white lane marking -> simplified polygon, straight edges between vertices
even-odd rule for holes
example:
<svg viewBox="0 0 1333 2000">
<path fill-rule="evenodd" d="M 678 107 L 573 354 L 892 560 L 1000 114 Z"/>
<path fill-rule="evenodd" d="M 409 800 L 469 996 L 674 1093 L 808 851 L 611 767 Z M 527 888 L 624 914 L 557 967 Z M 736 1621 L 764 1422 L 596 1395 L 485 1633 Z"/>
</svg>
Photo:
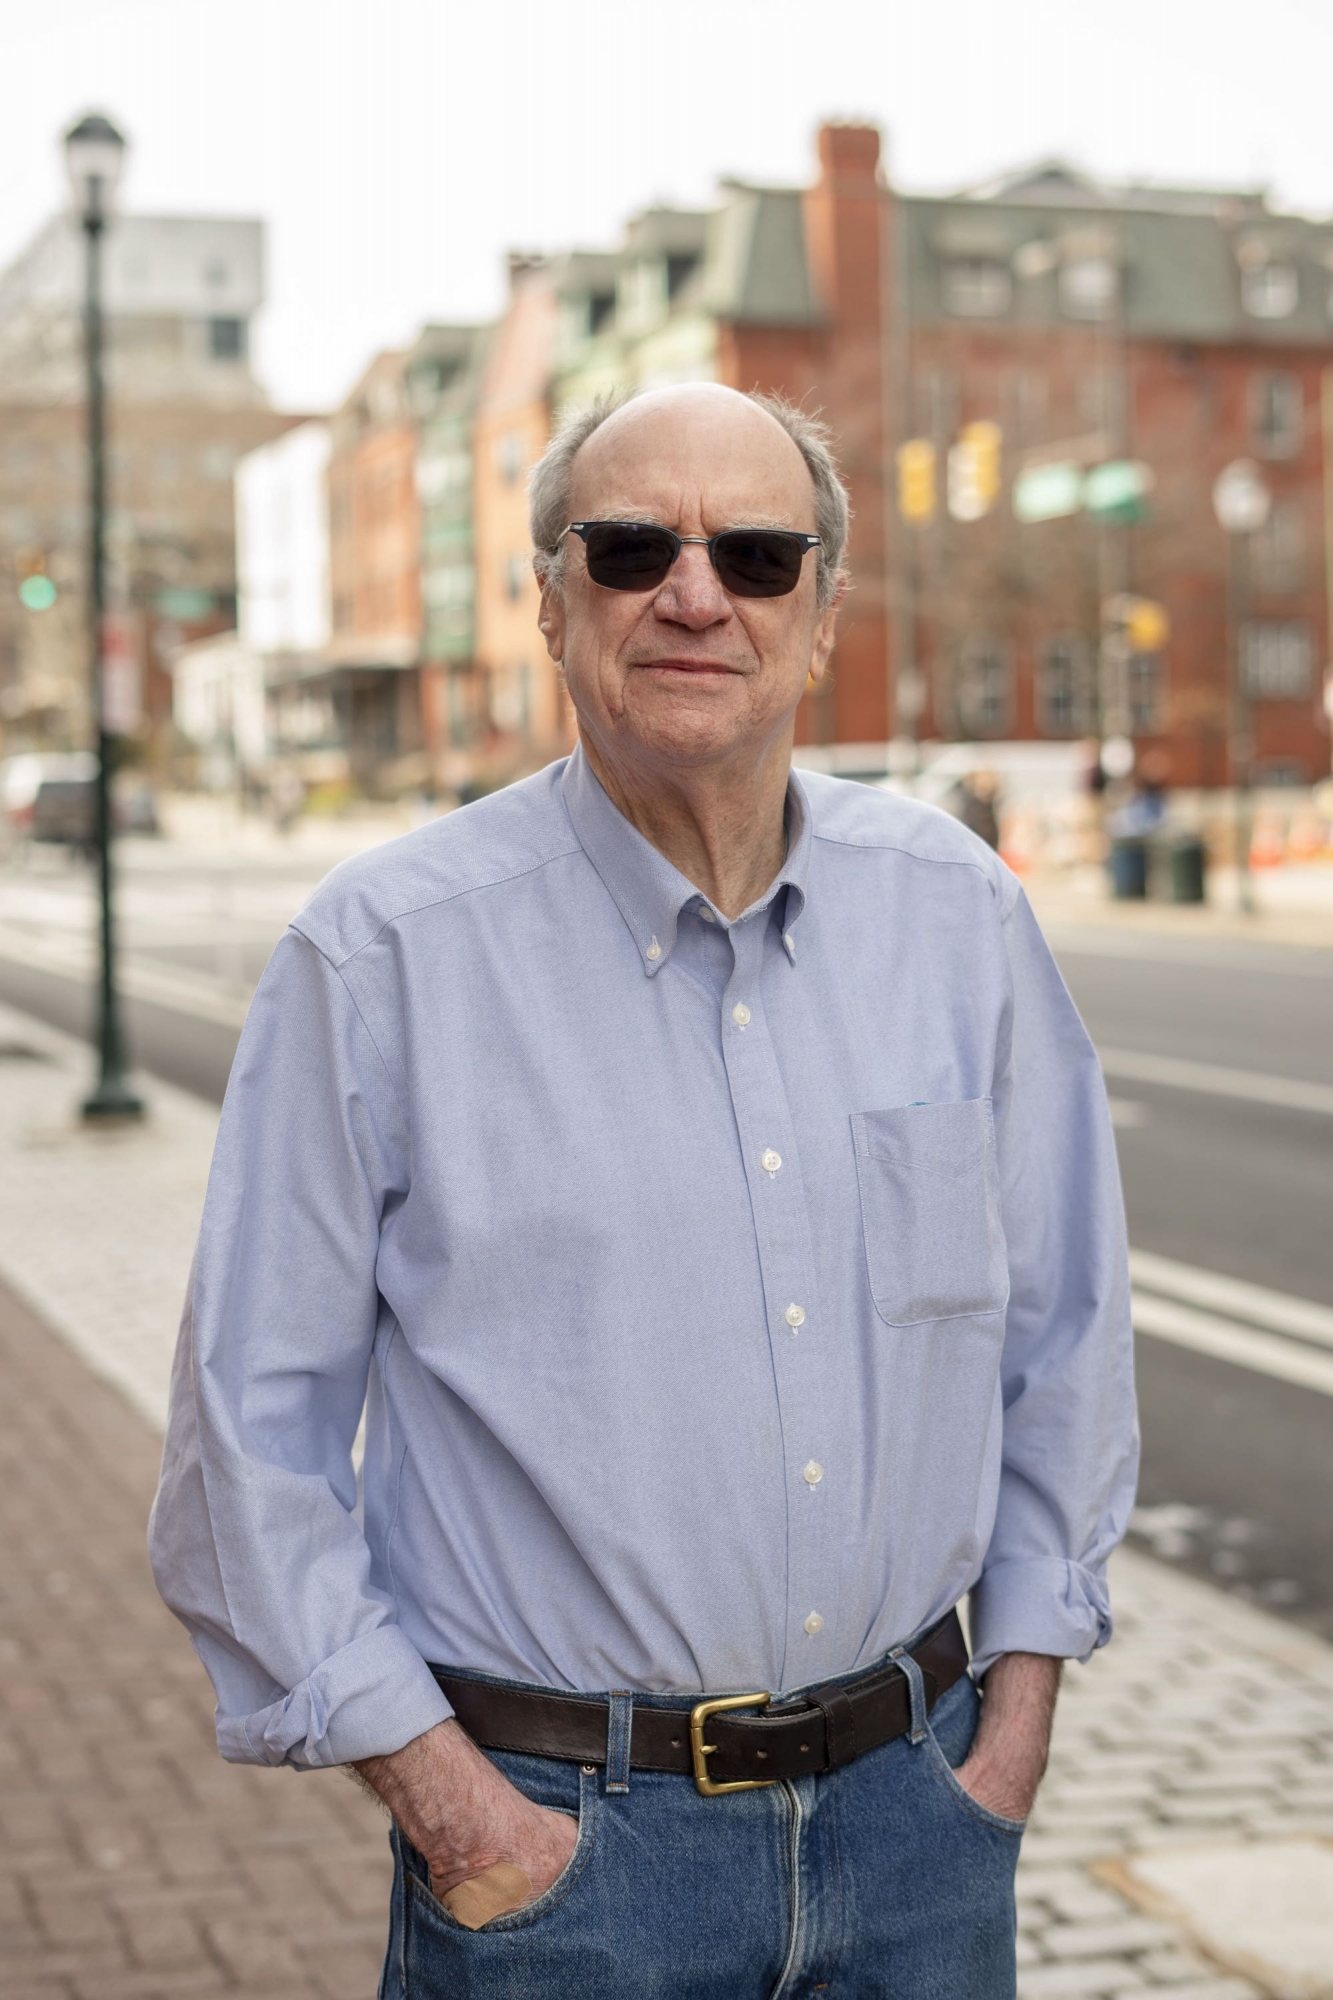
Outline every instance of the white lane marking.
<svg viewBox="0 0 1333 2000">
<path fill-rule="evenodd" d="M 1105 1077 L 1145 1083 L 1333 1116 L 1333 1086 L 1185 1059 L 1110 1048 L 1099 1048 L 1098 1052 Z"/>
<path fill-rule="evenodd" d="M 1185 1305 L 1135 1292 L 1132 1299 L 1133 1323 L 1138 1331 L 1333 1397 L 1333 1355 L 1319 1354 L 1280 1335 L 1245 1327 Z"/>
<path fill-rule="evenodd" d="M 1136 1286 L 1197 1307 L 1212 1308 L 1241 1321 L 1333 1349 L 1333 1308 L 1144 1251 L 1130 1250 L 1130 1272 Z"/>
</svg>

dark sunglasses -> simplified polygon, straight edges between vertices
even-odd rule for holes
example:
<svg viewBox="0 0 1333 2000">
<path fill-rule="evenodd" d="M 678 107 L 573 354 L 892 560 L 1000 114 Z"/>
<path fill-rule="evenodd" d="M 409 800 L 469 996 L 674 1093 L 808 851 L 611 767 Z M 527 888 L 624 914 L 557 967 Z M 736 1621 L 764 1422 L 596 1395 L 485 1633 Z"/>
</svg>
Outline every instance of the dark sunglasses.
<svg viewBox="0 0 1333 2000">
<path fill-rule="evenodd" d="M 601 587 L 624 592 L 645 592 L 661 587 L 685 542 L 705 545 L 721 585 L 731 595 L 750 598 L 779 597 L 795 590 L 806 552 L 820 546 L 819 535 L 783 530 L 732 528 L 711 537 L 684 537 L 656 524 L 613 521 L 572 521 L 564 532 L 577 534 L 584 541 L 588 574 Z"/>
</svg>

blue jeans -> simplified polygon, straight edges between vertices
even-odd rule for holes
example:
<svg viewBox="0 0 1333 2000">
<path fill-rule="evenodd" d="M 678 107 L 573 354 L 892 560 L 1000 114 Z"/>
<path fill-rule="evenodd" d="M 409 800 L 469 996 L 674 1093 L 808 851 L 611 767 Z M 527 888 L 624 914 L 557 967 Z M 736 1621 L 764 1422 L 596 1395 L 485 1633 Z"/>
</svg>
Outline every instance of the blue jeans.
<svg viewBox="0 0 1333 2000">
<path fill-rule="evenodd" d="M 981 1698 L 966 1675 L 938 1701 L 922 1741 L 902 1737 L 832 1773 L 708 1799 L 685 1776 L 633 1770 L 627 1792 L 608 1791 L 605 1769 L 507 1753 L 490 1753 L 505 1775 L 533 1801 L 578 1817 L 578 1842 L 566 1869 L 541 1899 L 472 1933 L 457 1924 L 431 1893 L 424 1859 L 394 1830 L 395 1877 L 390 1934 L 379 2000 L 796 2000 L 1012 2000 L 1016 1981 L 1014 1883 L 1022 1826 L 992 1814 L 970 1798 L 952 1774 L 972 1743 Z M 667 1698 L 639 1696 L 634 1705 L 683 1706 Z"/>
</svg>

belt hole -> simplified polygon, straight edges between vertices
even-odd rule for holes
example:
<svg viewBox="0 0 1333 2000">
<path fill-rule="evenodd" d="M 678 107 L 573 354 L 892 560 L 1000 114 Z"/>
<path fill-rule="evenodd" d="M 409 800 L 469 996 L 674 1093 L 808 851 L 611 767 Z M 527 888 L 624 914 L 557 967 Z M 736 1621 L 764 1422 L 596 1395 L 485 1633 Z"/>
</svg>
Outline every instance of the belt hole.
<svg viewBox="0 0 1333 2000">
<path fill-rule="evenodd" d="M 768 1752 L 761 1750 L 757 1750 L 756 1754 L 757 1760 L 766 1760 Z"/>
<path fill-rule="evenodd" d="M 799 1747 L 802 1753 L 808 1752 L 809 1748 L 808 1743 L 802 1743 Z"/>
<path fill-rule="evenodd" d="M 672 1747 L 681 1747 L 681 1739 L 671 1739 Z"/>
</svg>

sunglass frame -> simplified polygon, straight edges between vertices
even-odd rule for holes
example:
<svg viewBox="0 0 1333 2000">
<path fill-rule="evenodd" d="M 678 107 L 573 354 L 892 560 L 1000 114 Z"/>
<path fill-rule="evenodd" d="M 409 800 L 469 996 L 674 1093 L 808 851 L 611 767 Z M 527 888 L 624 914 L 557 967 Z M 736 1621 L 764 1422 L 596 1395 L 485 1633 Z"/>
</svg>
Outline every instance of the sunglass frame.
<svg viewBox="0 0 1333 2000">
<path fill-rule="evenodd" d="M 767 528 L 728 528 L 711 537 L 682 536 L 658 523 L 609 519 L 590 519 L 570 522 L 561 534 L 575 533 L 587 545 L 588 531 L 598 527 L 651 531 L 668 539 L 674 546 L 662 575 L 656 582 L 620 586 L 603 584 L 593 577 L 599 588 L 621 590 L 624 594 L 645 593 L 661 588 L 685 545 L 693 544 L 707 547 L 710 562 L 723 587 L 731 595 L 760 599 L 791 594 L 800 582 L 799 567 L 785 590 L 746 592 L 727 584 L 718 566 L 716 546 L 736 535 L 762 535 L 800 545 L 802 560 L 812 550 L 822 547 L 822 537 L 802 531 Z"/>
</svg>

